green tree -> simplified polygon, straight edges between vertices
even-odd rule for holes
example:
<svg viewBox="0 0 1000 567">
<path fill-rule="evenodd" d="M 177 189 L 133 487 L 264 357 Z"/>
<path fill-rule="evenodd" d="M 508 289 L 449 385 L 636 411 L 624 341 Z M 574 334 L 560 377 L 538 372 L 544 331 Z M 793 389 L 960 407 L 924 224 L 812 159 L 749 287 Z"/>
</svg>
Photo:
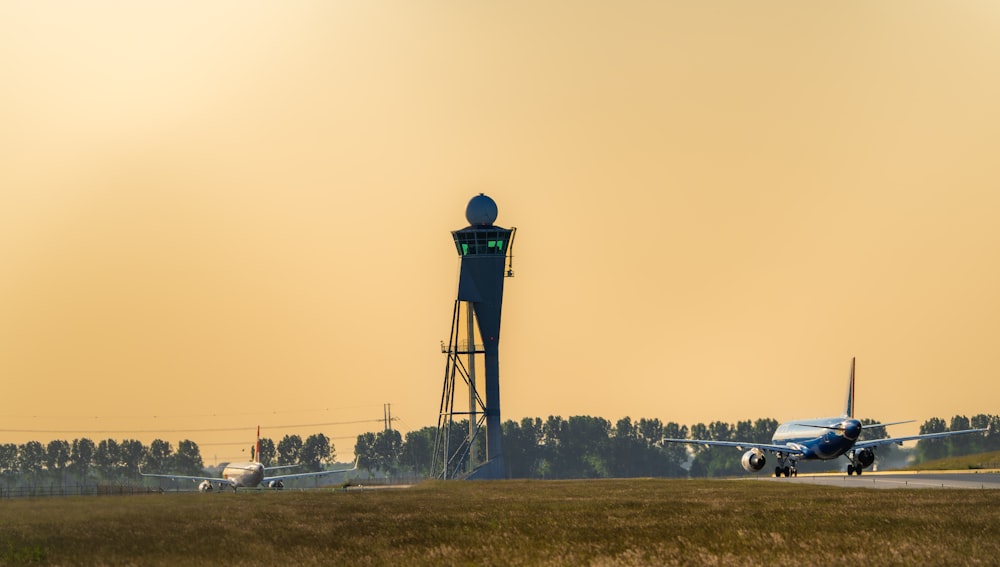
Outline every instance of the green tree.
<svg viewBox="0 0 1000 567">
<path fill-rule="evenodd" d="M 399 467 L 399 461 L 402 448 L 402 437 L 398 431 L 390 429 L 378 432 L 375 437 L 374 449 L 376 457 L 376 468 L 390 475 L 398 471 Z"/>
<path fill-rule="evenodd" d="M 71 448 L 71 461 L 69 468 L 72 474 L 74 474 L 79 482 L 85 482 L 89 475 L 91 468 L 94 463 L 94 456 L 96 452 L 96 446 L 93 441 L 87 438 L 82 438 L 73 440 Z"/>
<path fill-rule="evenodd" d="M 13 443 L 7 443 L 5 444 L 0 444 L 0 476 L 9 487 L 16 482 L 18 473 L 18 446 Z"/>
<path fill-rule="evenodd" d="M 119 453 L 121 469 L 125 476 L 130 479 L 138 477 L 140 467 L 147 453 L 147 449 L 140 441 L 132 439 L 126 439 L 119 444 Z"/>
<path fill-rule="evenodd" d="M 260 454 L 255 457 L 257 461 L 266 466 L 270 466 L 275 459 L 277 453 L 275 444 L 271 438 L 260 438 Z"/>
<path fill-rule="evenodd" d="M 423 476 L 429 476 L 436 431 L 436 427 L 425 427 L 419 430 L 411 431 L 406 434 L 400 456 L 400 464 L 402 468 L 410 471 L 415 474 Z"/>
<path fill-rule="evenodd" d="M 561 467 L 559 466 L 560 456 L 563 450 L 561 443 L 562 432 L 565 426 L 566 422 L 561 416 L 553 416 L 549 415 L 546 419 L 542 426 L 542 439 L 540 443 L 543 448 L 543 457 L 538 466 L 538 473 L 543 478 L 561 478 Z"/>
<path fill-rule="evenodd" d="M 94 462 L 95 466 L 105 480 L 109 481 L 117 479 L 120 465 L 120 449 L 118 443 L 113 439 L 105 439 L 98 443 L 94 456 Z"/>
<path fill-rule="evenodd" d="M 332 443 L 323 433 L 311 435 L 304 441 L 299 453 L 299 462 L 309 471 L 321 471 L 324 463 L 328 462 L 335 455 Z"/>
<path fill-rule="evenodd" d="M 357 458 L 359 467 L 368 471 L 372 471 L 376 470 L 377 464 L 377 456 L 375 450 L 376 435 L 370 431 L 362 434 L 358 435 L 354 451 Z"/>
<path fill-rule="evenodd" d="M 622 478 L 640 476 L 649 467 L 646 441 L 642 439 L 640 429 L 634 425 L 630 417 L 626 416 L 618 421 L 614 427 L 611 439 L 611 456 L 608 467 L 612 476 Z"/>
<path fill-rule="evenodd" d="M 144 464 L 146 468 L 146 472 L 155 473 L 167 473 L 172 472 L 172 454 L 173 450 L 169 442 L 161 439 L 155 439 L 151 443 L 146 453 Z"/>
<path fill-rule="evenodd" d="M 686 451 L 683 445 L 663 442 L 663 438 L 683 438 L 686 434 L 686 428 L 681 428 L 675 423 L 669 423 L 665 425 L 657 418 L 649 419 L 643 418 L 638 421 L 639 439 L 642 444 L 642 451 L 641 468 L 636 472 L 638 476 L 682 477 L 686 475 L 686 471 L 681 468 L 681 464 L 687 459 Z"/>
<path fill-rule="evenodd" d="M 733 434 L 733 438 L 737 440 L 752 440 L 754 432 L 753 422 L 750 420 L 745 420 L 743 421 L 738 421 Z"/>
<path fill-rule="evenodd" d="M 969 434 L 971 450 L 974 453 L 980 453 L 989 452 L 1000 448 L 994 444 L 1000 431 L 1000 421 L 994 416 L 983 414 L 978 414 L 970 418 L 970 427 L 977 429 L 987 429 L 988 431 L 984 434 Z"/>
<path fill-rule="evenodd" d="M 753 431 L 751 438 L 752 441 L 758 443 L 769 443 L 771 440 L 779 424 L 778 424 L 777 420 L 769 418 L 759 418 L 754 422 Z"/>
<path fill-rule="evenodd" d="M 286 435 L 278 444 L 277 448 L 279 465 L 292 465 L 300 463 L 300 453 L 303 443 L 301 437 L 297 435 Z"/>
<path fill-rule="evenodd" d="M 46 466 L 53 480 L 62 483 L 65 472 L 70 459 L 71 448 L 69 442 L 62 440 L 52 440 L 46 447 Z"/>
<path fill-rule="evenodd" d="M 183 440 L 178 443 L 178 448 L 173 458 L 173 465 L 177 474 L 189 475 L 193 476 L 204 475 L 204 467 L 200 449 L 196 443 L 190 440 Z"/>
<path fill-rule="evenodd" d="M 949 456 L 962 456 L 974 453 L 976 448 L 975 437 L 971 434 L 953 436 L 948 438 L 949 444 Z M 949 431 L 959 431 L 966 430 L 971 428 L 970 421 L 965 415 L 954 415 L 951 420 Z"/>
<path fill-rule="evenodd" d="M 710 477 L 735 476 L 745 472 L 740 463 L 741 454 L 736 449 L 728 447 L 710 447 L 701 451 L 697 452 L 690 469 L 691 476 L 706 476 Z M 735 428 L 726 422 L 717 421 L 709 424 L 706 430 L 708 437 L 698 437 L 692 433 L 692 438 L 706 439 L 720 441 L 734 441 Z"/>
<path fill-rule="evenodd" d="M 19 446 L 18 451 L 18 463 L 20 472 L 26 476 L 28 481 L 33 484 L 37 482 L 39 474 L 43 468 L 46 456 L 45 449 L 41 443 L 37 441 L 29 441 Z"/>
<path fill-rule="evenodd" d="M 611 454 L 609 441 L 611 426 L 610 422 L 602 418 L 587 416 L 571 416 L 561 428 L 558 449 L 553 465 L 554 475 L 559 478 L 599 478 L 609 476 L 608 464 Z"/>
<path fill-rule="evenodd" d="M 688 446 L 684 444 L 663 442 L 661 449 L 664 454 L 668 469 L 664 472 L 666 476 L 686 476 L 687 473 L 680 466 L 688 460 Z M 687 426 L 682 426 L 674 422 L 668 422 L 664 427 L 664 438 L 679 439 L 683 439 L 688 438 L 688 430 Z"/>
<path fill-rule="evenodd" d="M 704 423 L 696 423 L 690 427 L 690 434 L 689 439 L 711 440 L 708 428 Z M 687 445 L 690 449 L 693 456 L 695 458 L 702 453 L 708 450 L 708 447 L 697 445 Z M 694 476 L 693 471 L 691 476 Z"/>
<path fill-rule="evenodd" d="M 916 449 L 917 462 L 925 462 L 943 458 L 948 456 L 948 447 L 945 442 L 945 439 L 926 439 L 918 441 Z M 920 427 L 919 434 L 927 434 L 945 432 L 947 428 L 944 420 L 936 417 L 928 420 Z"/>
<path fill-rule="evenodd" d="M 511 420 L 504 422 L 501 427 L 504 441 L 504 460 L 507 478 L 535 478 L 538 474 L 543 457 L 542 434 L 542 422 L 540 418 L 523 418 L 519 424 Z"/>
</svg>

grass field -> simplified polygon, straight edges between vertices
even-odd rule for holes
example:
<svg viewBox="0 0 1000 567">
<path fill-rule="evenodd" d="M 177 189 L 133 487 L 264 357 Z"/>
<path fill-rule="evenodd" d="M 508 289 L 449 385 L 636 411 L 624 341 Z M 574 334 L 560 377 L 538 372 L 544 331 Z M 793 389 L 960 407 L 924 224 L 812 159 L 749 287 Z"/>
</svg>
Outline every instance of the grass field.
<svg viewBox="0 0 1000 567">
<path fill-rule="evenodd" d="M 1000 490 L 879 490 L 834 488 L 751 481 L 646 480 L 435 482 L 397 490 L 214 493 L 172 493 L 132 496 L 0 500 L 0 564 L 99 565 L 626 565 L 753 564 L 781 562 L 799 565 L 870 565 L 997 564 L 1000 559 Z"/>
<path fill-rule="evenodd" d="M 1000 451 L 984 453 L 959 457 L 952 457 L 935 460 L 907 467 L 907 470 L 967 470 L 1000 469 Z"/>
</svg>

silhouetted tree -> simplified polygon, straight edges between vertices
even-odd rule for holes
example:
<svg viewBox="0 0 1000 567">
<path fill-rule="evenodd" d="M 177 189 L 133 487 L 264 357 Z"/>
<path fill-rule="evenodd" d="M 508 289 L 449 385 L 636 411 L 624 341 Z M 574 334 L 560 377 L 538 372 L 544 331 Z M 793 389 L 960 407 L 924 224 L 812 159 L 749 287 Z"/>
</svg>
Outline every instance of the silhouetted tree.
<svg viewBox="0 0 1000 567">
<path fill-rule="evenodd" d="M 299 462 L 309 471 L 318 471 L 322 469 L 323 464 L 329 462 L 331 458 L 335 455 L 331 442 L 323 433 L 311 435 L 304 441 L 299 453 Z"/>
<path fill-rule="evenodd" d="M 971 453 L 982 453 L 989 452 L 1000 449 L 1000 447 L 997 443 L 1000 438 L 1000 420 L 995 416 L 983 414 L 979 414 L 970 418 L 970 427 L 977 429 L 989 429 L 985 434 L 970 434 L 969 449 Z"/>
<path fill-rule="evenodd" d="M 302 448 L 302 440 L 300 436 L 296 435 L 287 435 L 277 444 L 278 460 L 278 465 L 292 465 L 300 463 L 300 452 Z"/>
<path fill-rule="evenodd" d="M 690 471 L 691 476 L 703 476 L 714 477 L 739 475 L 745 472 L 740 463 L 741 454 L 737 449 L 728 447 L 710 447 L 696 453 Z M 734 429 L 728 422 L 716 421 L 710 423 L 706 429 L 707 437 L 699 437 L 693 433 L 691 437 L 696 438 L 720 441 L 735 441 Z M 748 433 L 751 429 L 745 425 Z"/>
<path fill-rule="evenodd" d="M 751 440 L 758 443 L 769 443 L 771 440 L 775 431 L 779 425 L 777 420 L 769 418 L 759 418 L 754 423 Z"/>
<path fill-rule="evenodd" d="M 9 487 L 16 482 L 18 474 L 18 446 L 13 443 L 7 443 L 5 444 L 0 444 L 0 476 Z"/>
<path fill-rule="evenodd" d="M 79 482 L 85 482 L 90 472 L 91 467 L 94 463 L 94 456 L 96 451 L 96 447 L 93 441 L 87 438 L 80 438 L 73 441 L 71 447 L 71 461 L 69 465 L 70 472 L 75 476 Z"/>
<path fill-rule="evenodd" d="M 918 441 L 916 449 L 917 459 L 918 462 L 924 462 L 943 458 L 948 455 L 948 448 L 945 437 L 940 439 L 927 439 Z M 935 417 L 927 420 L 920 428 L 919 434 L 926 434 L 943 432 L 947 430 L 944 420 Z"/>
<path fill-rule="evenodd" d="M 274 461 L 277 454 L 276 448 L 274 442 L 269 438 L 260 438 L 260 454 L 255 457 L 257 461 L 266 466 L 270 466 L 273 461 Z"/>
<path fill-rule="evenodd" d="M 46 447 L 46 466 L 53 481 L 62 483 L 64 474 L 69 461 L 71 448 L 69 443 L 64 440 L 52 440 Z"/>
<path fill-rule="evenodd" d="M 436 427 L 425 427 L 419 430 L 411 431 L 406 434 L 400 456 L 400 464 L 402 468 L 418 475 L 429 476 L 436 431 Z"/>
<path fill-rule="evenodd" d="M 200 449 L 196 443 L 190 440 L 183 440 L 178 443 L 178 448 L 173 458 L 173 463 L 174 471 L 178 474 L 198 476 L 204 474 L 204 467 Z"/>
<path fill-rule="evenodd" d="M 161 439 L 155 439 L 151 443 L 146 452 L 144 462 L 145 472 L 154 473 L 167 473 L 172 472 L 172 448 L 169 442 Z"/>
<path fill-rule="evenodd" d="M 395 473 L 399 468 L 399 459 L 402 447 L 402 438 L 398 431 L 390 429 L 379 432 L 376 435 L 374 446 L 376 461 L 375 465 L 377 469 L 391 475 Z"/>
<path fill-rule="evenodd" d="M 94 456 L 94 464 L 104 479 L 109 481 L 117 479 L 120 462 L 120 449 L 118 443 L 113 439 L 105 439 L 98 443 Z"/>
<path fill-rule="evenodd" d="M 561 426 L 558 448 L 553 464 L 553 474 L 559 478 L 596 478 L 607 477 L 609 472 L 607 464 L 610 456 L 610 438 L 611 425 L 606 419 L 588 416 L 572 416 Z"/>
<path fill-rule="evenodd" d="M 376 470 L 377 462 L 377 456 L 375 450 L 375 434 L 371 432 L 367 432 L 358 436 L 354 451 L 357 458 L 359 467 L 368 471 L 372 471 Z"/>
<path fill-rule="evenodd" d="M 634 426 L 630 417 L 627 416 L 618 420 L 612 432 L 610 452 L 610 461 L 606 464 L 611 476 L 620 477 L 627 477 L 640 476 L 645 467 L 646 445 L 640 437 L 639 429 Z"/>
<path fill-rule="evenodd" d="M 119 444 L 119 449 L 121 472 L 129 479 L 133 479 L 138 478 L 139 469 L 148 451 L 140 441 L 132 439 L 126 439 Z"/>
<path fill-rule="evenodd" d="M 974 453 L 976 448 L 974 444 L 976 440 L 972 434 L 967 434 L 963 435 L 953 436 L 948 438 L 949 449 L 948 450 L 949 456 L 962 456 Z M 959 431 L 966 430 L 971 428 L 970 421 L 965 415 L 957 415 L 952 417 L 948 431 Z"/>
<path fill-rule="evenodd" d="M 542 423 L 540 418 L 523 418 L 520 425 L 510 419 L 502 424 L 504 460 L 507 478 L 535 478 L 538 474 L 538 467 L 541 463 L 543 451 L 542 440 Z"/>
<path fill-rule="evenodd" d="M 661 447 L 669 463 L 671 463 L 679 469 L 680 465 L 688 460 L 687 445 L 676 443 L 668 443 L 664 442 Z M 688 427 L 680 425 L 674 422 L 668 422 L 664 428 L 664 438 L 679 439 L 683 439 L 688 438 Z M 675 474 L 683 476 L 679 471 L 673 470 Z"/>
<path fill-rule="evenodd" d="M 18 451 L 18 467 L 21 473 L 27 477 L 26 480 L 33 485 L 38 481 L 39 474 L 42 470 L 44 463 L 46 454 L 45 449 L 39 441 L 29 441 L 19 446 Z"/>
</svg>

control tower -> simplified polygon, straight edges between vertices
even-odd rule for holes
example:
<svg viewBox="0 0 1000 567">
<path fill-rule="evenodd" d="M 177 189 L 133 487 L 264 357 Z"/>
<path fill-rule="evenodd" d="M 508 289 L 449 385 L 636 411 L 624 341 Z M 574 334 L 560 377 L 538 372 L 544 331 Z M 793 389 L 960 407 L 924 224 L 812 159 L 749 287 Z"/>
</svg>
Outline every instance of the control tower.
<svg viewBox="0 0 1000 567">
<path fill-rule="evenodd" d="M 501 313 L 504 279 L 513 275 L 510 265 L 511 252 L 516 228 L 507 229 L 494 225 L 498 212 L 496 204 L 490 197 L 480 194 L 471 199 L 466 210 L 467 227 L 451 232 L 461 262 L 458 289 L 454 306 L 451 332 L 447 345 L 442 341 L 442 351 L 447 358 L 431 474 L 439 478 L 501 479 L 506 477 L 502 451 L 499 376 L 499 346 Z M 464 383 L 468 390 L 468 411 L 455 407 L 455 386 Z M 467 421 L 467 429 L 458 425 L 462 421 Z M 481 393 L 480 384 L 484 385 L 485 401 Z"/>
</svg>

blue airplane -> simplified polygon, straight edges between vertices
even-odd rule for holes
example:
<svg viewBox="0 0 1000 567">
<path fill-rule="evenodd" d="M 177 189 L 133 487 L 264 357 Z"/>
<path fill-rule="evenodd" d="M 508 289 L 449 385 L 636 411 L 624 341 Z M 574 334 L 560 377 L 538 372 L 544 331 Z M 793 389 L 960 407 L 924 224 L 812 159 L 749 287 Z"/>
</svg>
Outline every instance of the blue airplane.
<svg viewBox="0 0 1000 567">
<path fill-rule="evenodd" d="M 848 460 L 847 473 L 861 475 L 864 468 L 874 464 L 876 447 L 892 444 L 901 444 L 906 441 L 940 438 L 955 435 L 984 432 L 988 429 L 971 429 L 874 440 L 858 441 L 863 429 L 912 422 L 906 421 L 881 424 L 864 424 L 854 417 L 855 358 L 852 358 L 846 405 L 843 414 L 837 417 L 793 421 L 779 425 L 772 437 L 771 443 L 740 442 L 682 439 L 663 439 L 668 442 L 710 446 L 734 447 L 739 450 L 748 449 L 741 459 L 742 467 L 749 472 L 759 472 L 766 464 L 765 453 L 770 452 L 777 457 L 776 477 L 797 476 L 797 462 L 811 460 L 831 460 L 844 455 Z"/>
</svg>

